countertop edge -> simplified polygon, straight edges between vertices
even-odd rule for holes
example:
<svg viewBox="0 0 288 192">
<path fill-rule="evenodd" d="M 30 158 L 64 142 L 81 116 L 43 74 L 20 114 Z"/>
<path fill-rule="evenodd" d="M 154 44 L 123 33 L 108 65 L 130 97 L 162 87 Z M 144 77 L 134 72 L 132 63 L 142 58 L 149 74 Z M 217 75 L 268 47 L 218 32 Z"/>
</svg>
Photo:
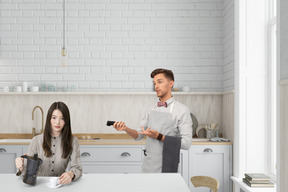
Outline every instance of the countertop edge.
<svg viewBox="0 0 288 192">
<path fill-rule="evenodd" d="M 79 141 L 79 144 L 82 145 L 145 145 L 146 142 L 140 141 L 141 142 L 134 141 L 128 142 L 130 141 L 120 142 L 109 142 L 105 143 L 94 141 L 96 142 L 85 142 Z M 232 145 L 232 142 L 192 142 L 192 145 Z M 2 142 L 1 144 L 0 142 L 0 146 L 3 145 L 28 145 L 31 143 L 23 142 L 19 143 L 11 142 Z"/>
</svg>

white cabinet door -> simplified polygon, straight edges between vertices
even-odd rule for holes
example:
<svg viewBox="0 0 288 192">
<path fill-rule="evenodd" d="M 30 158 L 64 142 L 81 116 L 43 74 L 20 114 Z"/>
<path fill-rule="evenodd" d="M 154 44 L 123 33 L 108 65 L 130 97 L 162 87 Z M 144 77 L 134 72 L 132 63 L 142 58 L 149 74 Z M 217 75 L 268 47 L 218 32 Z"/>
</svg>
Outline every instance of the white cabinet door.
<svg viewBox="0 0 288 192">
<path fill-rule="evenodd" d="M 15 158 L 21 156 L 22 154 L 22 146 L 14 145 L 0 145 L 0 173 L 16 173 Z"/>
<path fill-rule="evenodd" d="M 143 152 L 143 146 L 135 145 L 111 146 L 97 145 L 99 146 L 93 145 L 80 146 L 81 161 L 84 173 L 141 173 L 142 169 L 143 157 L 144 153 Z M 188 179 L 189 175 L 188 168 L 188 150 L 181 150 L 180 155 L 180 159 L 179 170 L 187 185 L 189 181 Z"/>
<path fill-rule="evenodd" d="M 189 180 L 193 176 L 200 176 L 198 175 L 209 176 L 215 178 L 219 181 L 219 192 L 232 192 L 232 183 L 230 177 L 232 174 L 232 149 L 231 145 L 192 145 L 189 151 Z M 193 183 L 189 182 L 189 187 L 191 191 L 196 192 L 202 192 L 207 191 L 207 188 L 202 187 L 194 188 Z"/>
<path fill-rule="evenodd" d="M 181 175 L 187 184 L 188 186 L 189 182 L 189 171 L 188 166 L 189 168 L 188 154 L 188 150 L 182 150 L 181 148 L 180 153 L 180 161 L 179 165 L 180 169 L 178 167 L 178 171 L 179 170 Z"/>
</svg>

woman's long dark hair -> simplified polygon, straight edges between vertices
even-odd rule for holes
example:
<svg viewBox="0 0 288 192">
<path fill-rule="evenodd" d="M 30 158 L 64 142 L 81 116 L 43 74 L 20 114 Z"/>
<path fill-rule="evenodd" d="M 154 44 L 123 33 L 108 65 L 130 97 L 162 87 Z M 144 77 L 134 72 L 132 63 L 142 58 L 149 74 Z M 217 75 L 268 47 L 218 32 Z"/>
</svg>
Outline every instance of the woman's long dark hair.
<svg viewBox="0 0 288 192">
<path fill-rule="evenodd" d="M 72 140 L 73 138 L 71 129 L 70 116 L 69 110 L 65 103 L 61 102 L 54 102 L 50 107 L 47 114 L 44 132 L 43 139 L 43 147 L 44 153 L 46 157 L 50 157 L 52 156 L 51 145 L 52 134 L 51 119 L 53 111 L 57 109 L 57 110 L 61 111 L 64 119 L 65 124 L 62 130 L 61 134 L 62 138 L 61 142 L 62 148 L 62 158 L 66 159 L 71 153 L 72 151 Z"/>
</svg>

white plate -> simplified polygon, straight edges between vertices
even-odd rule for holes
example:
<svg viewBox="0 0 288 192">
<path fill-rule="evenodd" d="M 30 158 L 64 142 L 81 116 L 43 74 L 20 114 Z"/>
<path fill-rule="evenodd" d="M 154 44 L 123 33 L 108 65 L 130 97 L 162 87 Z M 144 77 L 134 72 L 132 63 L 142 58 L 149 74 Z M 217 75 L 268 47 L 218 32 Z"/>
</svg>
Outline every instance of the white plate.
<svg viewBox="0 0 288 192">
<path fill-rule="evenodd" d="M 199 125 L 196 130 L 196 134 L 198 137 L 199 138 L 207 138 L 205 137 L 206 135 L 206 128 L 205 130 L 206 125 Z"/>
<path fill-rule="evenodd" d="M 50 185 L 50 183 L 47 183 L 46 186 L 50 188 L 58 188 L 62 186 L 62 184 L 59 184 L 55 186 Z"/>
</svg>

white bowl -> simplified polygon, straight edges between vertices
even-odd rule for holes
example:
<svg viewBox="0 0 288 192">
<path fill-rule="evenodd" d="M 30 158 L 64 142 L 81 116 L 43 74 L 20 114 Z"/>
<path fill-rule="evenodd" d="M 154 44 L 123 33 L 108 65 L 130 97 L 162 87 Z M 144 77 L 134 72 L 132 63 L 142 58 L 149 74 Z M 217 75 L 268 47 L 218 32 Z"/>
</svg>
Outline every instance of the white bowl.
<svg viewBox="0 0 288 192">
<path fill-rule="evenodd" d="M 37 86 L 32 86 L 31 88 L 31 92 L 38 92 L 39 91 L 39 87 Z"/>
</svg>

